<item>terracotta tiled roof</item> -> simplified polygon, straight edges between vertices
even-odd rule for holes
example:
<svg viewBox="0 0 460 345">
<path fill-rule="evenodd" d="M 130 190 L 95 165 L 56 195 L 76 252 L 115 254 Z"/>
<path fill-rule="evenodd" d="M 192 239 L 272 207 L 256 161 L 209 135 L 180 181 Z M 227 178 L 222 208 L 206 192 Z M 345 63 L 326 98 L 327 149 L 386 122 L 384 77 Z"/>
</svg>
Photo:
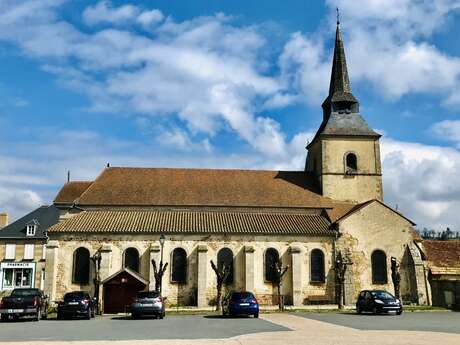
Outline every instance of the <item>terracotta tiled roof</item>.
<svg viewBox="0 0 460 345">
<path fill-rule="evenodd" d="M 335 202 L 334 200 L 333 204 L 333 208 L 327 210 L 327 213 L 332 223 L 333 222 L 334 222 L 352 210 L 357 204 L 349 202 Z"/>
<path fill-rule="evenodd" d="M 317 208 L 330 207 L 331 200 L 321 196 L 316 185 L 314 177 L 303 172 L 201 169 L 128 168 L 117 168 L 113 167 L 105 169 L 89 188 L 81 195 L 76 204 L 81 206 L 217 206 L 252 207 L 304 207 Z"/>
<path fill-rule="evenodd" d="M 429 268 L 430 268 L 432 274 L 453 274 L 460 275 L 460 241 L 457 240 L 447 241 L 425 240 L 422 242 L 423 250 L 427 259 Z"/>
<path fill-rule="evenodd" d="M 58 193 L 53 202 L 56 204 L 73 204 L 76 199 L 94 182 L 90 181 L 72 181 L 66 183 L 61 189 Z"/>
<path fill-rule="evenodd" d="M 406 220 L 407 221 L 412 225 L 416 225 L 414 222 L 406 217 L 398 211 L 389 206 L 381 201 L 376 199 L 372 199 L 360 204 L 356 204 L 352 207 L 348 211 L 341 215 L 336 220 L 336 221 L 340 221 L 359 211 L 360 210 L 373 203 L 376 202 L 380 204 Z M 414 235 L 413 233 L 414 237 L 416 233 L 414 229 Z"/>
<path fill-rule="evenodd" d="M 50 233 L 56 232 L 113 233 L 234 233 L 261 234 L 286 234 L 320 236 L 329 236 L 334 235 L 334 231 L 330 230 L 330 222 L 324 217 L 318 214 L 267 213 L 217 212 L 156 211 L 84 211 L 72 217 L 59 223 L 49 229 Z"/>
</svg>

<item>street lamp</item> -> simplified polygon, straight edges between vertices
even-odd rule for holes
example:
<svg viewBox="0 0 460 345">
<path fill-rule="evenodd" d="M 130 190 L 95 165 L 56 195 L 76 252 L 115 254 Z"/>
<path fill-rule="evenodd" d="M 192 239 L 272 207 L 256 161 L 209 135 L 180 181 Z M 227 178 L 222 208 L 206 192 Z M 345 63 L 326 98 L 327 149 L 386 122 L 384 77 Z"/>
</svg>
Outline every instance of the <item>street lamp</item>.
<svg viewBox="0 0 460 345">
<path fill-rule="evenodd" d="M 160 256 L 160 271 L 163 267 L 163 252 L 165 240 L 165 238 L 164 234 L 161 234 L 159 239 L 160 245 L 160 251 L 161 249 Z M 159 291 L 161 296 L 162 290 L 162 281 L 161 279 L 160 284 Z"/>
<path fill-rule="evenodd" d="M 95 289 L 94 296 L 95 301 L 96 299 L 97 305 L 97 310 L 99 314 L 99 287 L 101 282 L 100 275 L 100 269 L 102 257 L 100 251 L 97 251 L 91 258 L 92 261 L 94 265 L 94 268 L 95 276 L 93 280 Z"/>
</svg>

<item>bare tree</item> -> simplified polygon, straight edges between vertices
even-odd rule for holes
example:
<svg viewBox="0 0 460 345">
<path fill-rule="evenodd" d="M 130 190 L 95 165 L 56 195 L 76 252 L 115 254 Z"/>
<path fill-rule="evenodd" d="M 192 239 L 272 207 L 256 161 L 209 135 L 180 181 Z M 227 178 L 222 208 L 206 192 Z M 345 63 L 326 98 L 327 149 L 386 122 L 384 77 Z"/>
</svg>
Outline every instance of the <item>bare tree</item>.
<svg viewBox="0 0 460 345">
<path fill-rule="evenodd" d="M 221 309 L 222 289 L 223 286 L 226 282 L 231 270 L 230 266 L 224 263 L 220 268 L 215 265 L 212 259 L 210 262 L 212 268 L 216 275 L 217 283 L 217 287 L 216 308 L 217 312 Z"/>
<path fill-rule="evenodd" d="M 155 284 L 155 290 L 160 292 L 161 294 L 162 290 L 162 279 L 165 271 L 168 265 L 168 263 L 163 264 L 162 260 L 160 260 L 160 264 L 158 268 L 154 259 L 152 259 L 152 263 L 154 272 Z"/>
<path fill-rule="evenodd" d="M 284 267 L 283 267 L 281 258 L 278 258 L 277 260 L 273 262 L 272 266 L 273 278 L 273 284 L 276 285 L 277 289 L 278 297 L 278 302 L 279 310 L 284 310 L 284 296 L 281 295 L 281 293 L 282 279 L 285 274 L 289 268 L 289 266 L 288 265 Z"/>
<path fill-rule="evenodd" d="M 400 265 L 395 257 L 391 257 L 391 269 L 392 273 L 391 275 L 393 283 L 395 295 L 396 298 L 400 299 L 400 279 L 401 281 L 400 273 Z"/>
<path fill-rule="evenodd" d="M 336 294 L 338 306 L 339 309 L 343 309 L 344 304 L 343 297 L 345 274 L 347 267 L 347 265 L 343 259 L 342 256 L 341 252 L 339 251 L 336 257 L 335 264 L 336 289 Z"/>
</svg>

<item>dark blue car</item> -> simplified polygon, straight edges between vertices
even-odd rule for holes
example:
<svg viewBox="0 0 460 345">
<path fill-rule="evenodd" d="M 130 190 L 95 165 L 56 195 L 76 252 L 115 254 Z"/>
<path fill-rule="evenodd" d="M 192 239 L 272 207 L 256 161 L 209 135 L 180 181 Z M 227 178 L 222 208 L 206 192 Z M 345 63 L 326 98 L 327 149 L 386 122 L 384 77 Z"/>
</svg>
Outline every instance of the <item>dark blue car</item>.
<svg viewBox="0 0 460 345">
<path fill-rule="evenodd" d="M 230 292 L 224 299 L 222 303 L 222 308 L 223 316 L 251 315 L 258 319 L 259 314 L 259 305 L 254 295 L 250 292 Z"/>
</svg>

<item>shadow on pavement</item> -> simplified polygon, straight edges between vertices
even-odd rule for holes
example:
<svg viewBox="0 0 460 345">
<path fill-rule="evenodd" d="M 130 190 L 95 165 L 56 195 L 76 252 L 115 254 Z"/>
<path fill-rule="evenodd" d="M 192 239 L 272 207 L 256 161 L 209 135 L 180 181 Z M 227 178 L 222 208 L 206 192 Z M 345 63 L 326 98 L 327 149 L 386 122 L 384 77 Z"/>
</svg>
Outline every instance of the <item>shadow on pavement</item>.
<svg viewBox="0 0 460 345">
<path fill-rule="evenodd" d="M 126 320 L 130 321 L 145 320 L 153 320 L 157 319 L 160 320 L 160 319 L 154 316 L 145 316 L 134 318 L 133 318 L 130 316 L 114 316 L 109 319 L 114 320 Z"/>
<path fill-rule="evenodd" d="M 232 316 L 214 315 L 205 315 L 204 318 L 211 319 L 243 319 L 251 318 L 251 317 L 247 315 L 236 316 Z"/>
</svg>

